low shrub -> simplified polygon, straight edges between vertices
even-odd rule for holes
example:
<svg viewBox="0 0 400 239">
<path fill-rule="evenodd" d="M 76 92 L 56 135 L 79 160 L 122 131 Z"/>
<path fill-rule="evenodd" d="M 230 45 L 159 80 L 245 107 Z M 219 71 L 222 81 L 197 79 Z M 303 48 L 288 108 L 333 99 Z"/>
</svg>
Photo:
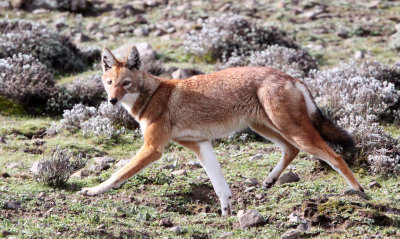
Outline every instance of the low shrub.
<svg viewBox="0 0 400 239">
<path fill-rule="evenodd" d="M 20 53 L 20 54 L 0 60 L 0 95 L 10 99 L 21 105 L 30 113 L 39 113 L 43 111 L 49 98 L 56 94 L 58 90 L 52 75 L 45 65 L 44 65 L 35 58 L 29 55 L 25 55 Z"/>
<path fill-rule="evenodd" d="M 210 58 L 223 63 L 228 62 L 231 57 L 242 57 L 249 56 L 252 52 L 267 49 L 268 46 L 273 45 L 277 45 L 297 49 L 299 48 L 293 39 L 289 38 L 285 32 L 274 27 L 265 28 L 256 24 L 256 23 L 249 21 L 243 16 L 231 14 L 224 14 L 219 17 L 212 17 L 206 20 L 202 25 L 201 30 L 193 30 L 187 33 L 184 42 L 184 47 L 187 52 L 203 58 Z"/>
<path fill-rule="evenodd" d="M 81 103 L 85 105 L 93 106 L 97 106 L 106 99 L 106 94 L 101 80 L 101 76 L 96 74 L 97 75 L 93 75 L 86 77 L 82 78 L 78 78 L 69 84 L 65 85 L 66 90 L 70 93 L 71 97 L 74 99 L 75 103 Z"/>
<path fill-rule="evenodd" d="M 93 52 L 90 53 L 90 57 L 86 57 L 67 37 L 60 35 L 57 31 L 50 29 L 45 25 L 26 20 L 18 20 L 0 19 L 0 33 L 2 36 L 0 39 L 0 58 L 12 57 L 15 54 L 21 53 L 24 54 L 29 54 L 36 58 L 54 72 L 63 74 L 64 73 L 76 72 L 81 71 L 91 64 L 94 59 Z M 97 52 L 98 58 L 100 57 L 100 52 Z"/>
<path fill-rule="evenodd" d="M 34 179 L 39 182 L 49 186 L 61 186 L 65 184 L 68 180 L 70 176 L 74 171 L 84 167 L 86 163 L 86 160 L 82 158 L 82 155 L 78 155 L 73 159 L 72 154 L 58 147 L 49 155 L 44 157 L 40 160 L 36 162 L 34 166 L 35 168 L 33 171 Z"/>
</svg>

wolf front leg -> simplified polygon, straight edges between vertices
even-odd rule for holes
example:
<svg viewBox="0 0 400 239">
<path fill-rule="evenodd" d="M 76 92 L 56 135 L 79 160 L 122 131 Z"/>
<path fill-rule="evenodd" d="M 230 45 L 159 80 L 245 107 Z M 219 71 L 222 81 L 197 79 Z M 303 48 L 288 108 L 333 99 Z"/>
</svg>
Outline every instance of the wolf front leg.
<svg viewBox="0 0 400 239">
<path fill-rule="evenodd" d="M 150 124 L 146 129 L 144 136 L 144 144 L 140 150 L 130 162 L 111 176 L 108 180 L 94 187 L 88 188 L 83 188 L 80 192 L 80 194 L 91 196 L 101 194 L 110 190 L 114 188 L 117 188 L 132 176 L 134 175 L 147 166 L 161 157 L 163 148 L 168 140 L 167 133 L 162 130 L 166 127 L 160 127 L 156 124 Z"/>
<path fill-rule="evenodd" d="M 190 149 L 195 153 L 210 179 L 216 193 L 219 198 L 221 205 L 222 216 L 232 215 L 232 210 L 231 199 L 232 195 L 228 184 L 225 179 L 221 168 L 214 151 L 212 145 L 210 141 L 195 142 L 183 141 L 177 141 L 177 142 Z"/>
</svg>

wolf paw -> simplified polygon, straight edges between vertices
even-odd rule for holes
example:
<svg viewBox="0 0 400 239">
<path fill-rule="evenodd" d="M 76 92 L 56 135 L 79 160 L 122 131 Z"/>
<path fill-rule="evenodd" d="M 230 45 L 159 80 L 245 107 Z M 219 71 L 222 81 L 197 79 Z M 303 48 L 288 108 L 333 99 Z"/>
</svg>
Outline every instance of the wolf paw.
<svg viewBox="0 0 400 239">
<path fill-rule="evenodd" d="M 277 179 L 273 179 L 272 181 L 268 179 L 267 179 L 263 181 L 262 186 L 263 189 L 268 189 L 270 188 L 275 184 L 276 180 Z"/>
</svg>

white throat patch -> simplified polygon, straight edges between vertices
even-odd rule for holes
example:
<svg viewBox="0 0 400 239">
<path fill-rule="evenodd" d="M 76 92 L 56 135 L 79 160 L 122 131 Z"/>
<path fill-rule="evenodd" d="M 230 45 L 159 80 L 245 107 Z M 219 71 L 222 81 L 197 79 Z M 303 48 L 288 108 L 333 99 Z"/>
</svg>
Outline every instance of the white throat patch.
<svg viewBox="0 0 400 239">
<path fill-rule="evenodd" d="M 121 101 L 121 103 L 128 112 L 131 113 L 133 107 L 139 95 L 139 93 L 127 93 L 129 94 L 125 94 Z"/>
</svg>

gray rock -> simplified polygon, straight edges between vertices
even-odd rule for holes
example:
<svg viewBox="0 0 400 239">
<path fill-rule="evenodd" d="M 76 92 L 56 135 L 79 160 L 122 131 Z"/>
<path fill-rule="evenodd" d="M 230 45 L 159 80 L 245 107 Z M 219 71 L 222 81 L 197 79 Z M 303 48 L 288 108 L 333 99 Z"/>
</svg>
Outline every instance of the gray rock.
<svg viewBox="0 0 400 239">
<path fill-rule="evenodd" d="M 309 231 L 310 227 L 310 222 L 308 221 L 306 221 L 301 223 L 297 226 L 296 230 L 299 232 L 305 232 Z"/>
<path fill-rule="evenodd" d="M 42 8 L 34 10 L 32 12 L 33 15 L 39 15 L 44 14 L 49 12 L 49 10 Z"/>
<path fill-rule="evenodd" d="M 367 187 L 370 189 L 379 188 L 381 188 L 381 186 L 378 182 L 374 181 L 373 181 L 369 183 Z"/>
<path fill-rule="evenodd" d="M 188 164 L 190 166 L 198 167 L 201 168 L 202 167 L 200 163 L 196 161 L 189 161 Z"/>
<path fill-rule="evenodd" d="M 101 40 L 105 39 L 105 35 L 101 32 L 96 32 L 98 33 L 94 33 L 96 34 L 94 35 L 96 39 Z"/>
<path fill-rule="evenodd" d="M 4 201 L 3 208 L 3 209 L 16 210 L 20 209 L 21 207 L 21 203 L 20 201 L 12 200 L 10 201 Z"/>
<path fill-rule="evenodd" d="M 172 221 L 168 218 L 162 218 L 159 223 L 159 226 L 168 227 L 172 227 L 173 225 Z"/>
<path fill-rule="evenodd" d="M 239 219 L 240 227 L 243 229 L 251 227 L 253 227 L 265 224 L 265 220 L 263 216 L 261 216 L 259 212 L 256 210 L 248 210 L 239 216 Z"/>
<path fill-rule="evenodd" d="M 160 168 L 162 169 L 166 169 L 167 170 L 171 169 L 175 169 L 175 166 L 173 164 L 170 164 L 166 165 Z"/>
<path fill-rule="evenodd" d="M 254 155 L 251 159 L 251 160 L 255 160 L 263 158 L 264 155 L 260 153 L 258 153 Z"/>
<path fill-rule="evenodd" d="M 174 232 L 175 235 L 179 235 L 180 234 L 182 230 L 180 226 L 174 226 L 176 227 L 172 227 L 171 226 L 170 231 Z"/>
<path fill-rule="evenodd" d="M 54 22 L 54 24 L 55 28 L 60 29 L 66 26 L 66 18 L 64 17 L 63 17 L 56 19 Z"/>
<path fill-rule="evenodd" d="M 254 197 L 258 200 L 260 200 L 264 198 L 265 196 L 262 194 L 258 194 Z"/>
<path fill-rule="evenodd" d="M 121 25 L 117 24 L 113 26 L 112 26 L 108 28 L 107 27 L 107 32 L 114 34 L 120 33 L 122 32 L 121 29 Z"/>
<path fill-rule="evenodd" d="M 142 61 L 147 61 L 147 62 L 155 60 L 156 53 L 152 48 L 150 44 L 146 42 L 142 42 L 144 43 L 133 44 L 131 43 L 125 44 L 112 51 L 114 55 L 116 58 L 121 60 L 125 59 L 132 46 L 136 46 L 139 52 Z"/>
<path fill-rule="evenodd" d="M 177 176 L 187 175 L 187 173 L 185 169 L 180 169 L 182 170 L 178 170 L 171 172 L 172 175 Z"/>
<path fill-rule="evenodd" d="M 120 168 L 124 166 L 130 162 L 132 160 L 130 159 L 122 159 L 124 160 L 120 160 L 118 163 L 117 162 L 115 166 L 118 168 Z"/>
<path fill-rule="evenodd" d="M 24 2 L 24 0 L 11 0 L 10 2 L 13 8 L 20 8 Z"/>
<path fill-rule="evenodd" d="M 358 51 L 354 53 L 354 58 L 357 59 L 363 59 L 364 58 L 364 54 L 363 51 Z"/>
<path fill-rule="evenodd" d="M 98 172 L 109 169 L 110 167 L 110 165 L 108 164 L 93 164 L 87 167 L 88 172 L 89 171 L 96 172 Z"/>
<path fill-rule="evenodd" d="M 7 1 L 0 1 L 0 11 L 6 11 L 11 9 L 11 4 Z"/>
<path fill-rule="evenodd" d="M 163 30 L 157 29 L 154 31 L 153 31 L 151 35 L 157 37 L 164 35 L 165 33 Z"/>
<path fill-rule="evenodd" d="M 295 230 L 292 229 L 287 231 L 283 234 L 282 233 L 281 239 L 300 239 L 300 235 L 299 232 L 298 232 Z"/>
<path fill-rule="evenodd" d="M 88 176 L 89 174 L 86 170 L 82 169 L 81 169 L 77 171 L 72 174 L 71 174 L 70 178 L 83 178 Z"/>
<path fill-rule="evenodd" d="M 94 157 L 94 162 L 98 164 L 104 164 L 113 163 L 115 162 L 115 158 L 109 157 Z"/>
<path fill-rule="evenodd" d="M 198 70 L 190 68 L 181 68 L 183 69 L 179 69 L 173 72 L 171 75 L 173 79 L 185 79 L 195 75 L 199 75 L 204 74 L 204 73 Z"/>
<path fill-rule="evenodd" d="M 336 33 L 339 37 L 346 38 L 349 36 L 350 30 L 346 28 L 342 27 L 341 27 Z"/>
<path fill-rule="evenodd" d="M 362 198 L 364 199 L 368 199 L 368 197 L 365 193 L 358 190 L 352 189 L 348 189 L 344 191 L 341 194 L 342 196 L 347 195 L 357 195 Z"/>
<path fill-rule="evenodd" d="M 136 28 L 133 32 L 134 35 L 138 37 L 144 37 L 149 35 L 149 29 L 146 27 L 139 27 L 141 28 Z"/>
<path fill-rule="evenodd" d="M 257 188 L 254 186 L 253 186 L 246 188 L 244 191 L 245 193 L 250 192 L 255 190 Z"/>
<path fill-rule="evenodd" d="M 18 162 L 12 162 L 7 164 L 6 163 L 6 168 L 11 169 L 15 168 L 23 166 L 22 165 L 22 163 Z"/>
<path fill-rule="evenodd" d="M 226 232 L 222 234 L 220 238 L 223 239 L 229 238 L 234 236 L 234 233 L 232 232 Z"/>
<path fill-rule="evenodd" d="M 254 178 L 249 178 L 247 179 L 246 179 L 245 183 L 249 186 L 257 186 L 259 182 L 258 183 L 258 179 Z"/>
<path fill-rule="evenodd" d="M 288 217 L 288 222 L 299 222 L 301 219 L 299 215 L 295 212 L 292 212 Z"/>
<path fill-rule="evenodd" d="M 288 171 L 290 172 L 283 173 L 279 178 L 276 183 L 277 185 L 281 185 L 287 183 L 296 182 L 300 180 L 300 179 L 297 173 L 296 173 L 292 171 Z"/>
<path fill-rule="evenodd" d="M 97 22 L 91 22 L 86 25 L 86 29 L 88 32 L 92 32 L 93 31 L 99 27 L 99 23 Z"/>
</svg>

